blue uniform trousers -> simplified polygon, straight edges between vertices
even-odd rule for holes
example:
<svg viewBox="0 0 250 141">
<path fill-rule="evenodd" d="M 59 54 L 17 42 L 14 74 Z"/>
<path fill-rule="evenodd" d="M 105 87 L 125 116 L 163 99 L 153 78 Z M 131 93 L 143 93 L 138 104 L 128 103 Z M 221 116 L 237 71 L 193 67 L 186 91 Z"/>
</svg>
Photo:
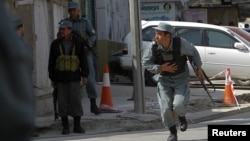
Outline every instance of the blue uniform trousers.
<svg viewBox="0 0 250 141">
<path fill-rule="evenodd" d="M 172 79 L 166 76 L 165 78 L 164 76 L 160 78 L 160 79 L 157 86 L 157 93 L 159 105 L 160 105 L 161 113 L 162 120 L 166 128 L 170 128 L 172 126 L 176 124 L 176 119 L 173 112 L 175 112 L 177 115 L 182 117 L 185 116 L 188 102 L 190 97 L 190 91 L 188 81 L 189 83 L 189 78 L 176 79 Z"/>
</svg>

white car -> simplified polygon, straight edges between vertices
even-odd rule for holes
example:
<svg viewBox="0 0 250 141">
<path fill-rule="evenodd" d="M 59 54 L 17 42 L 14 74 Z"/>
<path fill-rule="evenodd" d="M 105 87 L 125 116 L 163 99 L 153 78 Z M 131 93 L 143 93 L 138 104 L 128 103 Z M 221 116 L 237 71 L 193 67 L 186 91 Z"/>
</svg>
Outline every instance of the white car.
<svg viewBox="0 0 250 141">
<path fill-rule="evenodd" d="M 237 85 L 250 85 L 250 43 L 244 39 L 239 35 L 233 31 L 226 27 L 209 24 L 201 23 L 178 21 L 142 21 L 142 35 L 143 45 L 142 50 L 148 47 L 153 39 L 154 39 L 155 31 L 153 27 L 157 26 L 161 22 L 166 22 L 174 27 L 174 36 L 182 37 L 194 44 L 200 54 L 204 66 L 202 66 L 208 77 L 212 77 L 230 67 L 231 73 L 231 77 Z M 120 62 L 121 68 L 127 71 L 132 71 L 131 34 L 129 33 L 124 39 L 124 43 L 128 45 L 123 52 L 128 54 L 120 55 Z M 145 70 L 145 79 L 147 85 L 156 85 L 152 78 L 152 74 Z M 189 64 L 190 76 L 194 76 L 193 71 Z M 219 79 L 224 79 L 226 75 L 220 75 L 216 77 Z M 132 79 L 132 75 L 129 77 Z"/>
</svg>

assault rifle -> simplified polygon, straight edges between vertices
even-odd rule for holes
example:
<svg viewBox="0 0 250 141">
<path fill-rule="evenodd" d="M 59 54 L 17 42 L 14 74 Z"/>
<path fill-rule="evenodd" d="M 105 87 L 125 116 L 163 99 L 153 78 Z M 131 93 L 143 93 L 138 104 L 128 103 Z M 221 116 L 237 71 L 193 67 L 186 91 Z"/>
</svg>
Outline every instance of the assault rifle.
<svg viewBox="0 0 250 141">
<path fill-rule="evenodd" d="M 208 95 L 214 105 L 215 105 L 215 103 L 210 94 L 207 87 L 206 86 L 203 79 L 199 78 L 198 78 L 202 86 Z M 197 69 L 197 67 L 194 62 L 192 57 L 190 56 L 187 57 L 189 61 L 191 66 L 192 66 L 192 68 L 196 75 L 198 74 Z M 204 71 L 203 69 L 202 71 L 204 76 L 207 82 L 209 82 L 210 86 L 211 84 L 214 90 L 215 93 L 215 87 L 213 83 L 211 81 L 207 76 L 205 72 Z"/>
<path fill-rule="evenodd" d="M 73 36 L 81 40 L 81 42 L 82 40 L 84 44 L 85 44 L 89 51 L 91 51 L 96 58 L 98 58 L 97 54 L 94 52 L 93 48 L 89 45 L 88 41 L 79 34 L 77 32 L 73 31 L 72 32 Z"/>
</svg>

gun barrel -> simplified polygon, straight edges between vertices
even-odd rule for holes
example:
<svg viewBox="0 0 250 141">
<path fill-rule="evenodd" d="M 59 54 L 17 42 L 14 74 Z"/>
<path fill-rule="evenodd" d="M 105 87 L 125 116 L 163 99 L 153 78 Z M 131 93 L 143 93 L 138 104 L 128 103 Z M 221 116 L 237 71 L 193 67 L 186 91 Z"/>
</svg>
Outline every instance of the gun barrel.
<svg viewBox="0 0 250 141">
<path fill-rule="evenodd" d="M 213 104 L 215 105 L 215 103 L 213 99 L 212 98 L 212 97 L 209 92 L 204 82 L 204 80 L 199 78 L 199 80 L 202 86 L 206 92 Z M 195 72 L 196 75 L 198 75 L 197 68 L 194 63 L 192 59 L 189 59 L 189 61 L 192 67 L 194 72 Z M 208 78 L 203 70 L 203 73 L 206 79 L 208 79 Z M 210 80 L 207 80 L 211 83 L 209 84 L 212 84 Z M 215 91 L 215 88 L 213 84 L 214 89 Z"/>
</svg>

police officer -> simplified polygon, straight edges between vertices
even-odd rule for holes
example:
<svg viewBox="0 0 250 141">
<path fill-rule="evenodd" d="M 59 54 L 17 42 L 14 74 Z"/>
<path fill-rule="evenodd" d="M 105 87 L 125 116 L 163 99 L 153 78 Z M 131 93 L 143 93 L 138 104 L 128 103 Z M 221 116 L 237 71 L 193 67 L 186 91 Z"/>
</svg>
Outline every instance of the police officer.
<svg viewBox="0 0 250 141">
<path fill-rule="evenodd" d="M 74 120 L 74 126 L 73 133 L 85 133 L 85 129 L 81 127 L 80 122 L 81 117 L 83 114 L 82 100 L 82 96 L 80 92 L 80 81 L 84 86 L 87 82 L 88 70 L 87 58 L 85 53 L 84 46 L 85 46 L 82 41 L 75 37 L 71 35 L 72 29 L 72 23 L 69 21 L 61 21 L 59 28 L 60 38 L 55 39 L 51 44 L 49 58 L 49 66 L 48 64 L 49 78 L 51 79 L 52 83 L 57 90 L 58 106 L 58 113 L 61 118 L 63 127 L 62 132 L 63 136 L 64 135 L 70 134 L 68 116 L 72 116 Z"/>
<path fill-rule="evenodd" d="M 5 6 L 7 1 L 1 0 L 0 3 L 0 19 L 5 19 L 0 22 L 0 72 L 0 109 L 1 113 L 0 120 L 0 141 L 31 141 L 30 135 L 32 134 L 34 127 L 34 120 L 35 116 L 34 109 L 35 109 L 34 102 L 34 96 L 32 90 L 32 78 L 30 74 L 32 66 L 32 60 L 30 56 L 22 42 L 16 34 L 12 20 L 11 22 L 12 17 L 9 13 Z"/>
<path fill-rule="evenodd" d="M 93 47 L 95 43 L 96 39 L 96 36 L 94 28 L 92 26 L 87 19 L 79 15 L 80 11 L 79 6 L 79 4 L 75 2 L 69 2 L 68 5 L 68 9 L 69 17 L 64 20 L 70 20 L 73 24 L 72 30 L 78 35 L 80 35 L 85 41 L 86 39 L 88 43 L 91 48 L 87 48 L 86 46 L 87 54 L 87 56 L 89 68 L 88 82 L 86 86 L 86 90 L 88 97 L 90 100 L 90 111 L 95 114 L 97 115 L 101 113 L 96 104 L 97 93 L 96 89 L 95 72 L 93 51 Z M 91 49 L 92 51 L 89 50 Z"/>
<path fill-rule="evenodd" d="M 24 25 L 22 20 L 18 18 L 19 19 L 15 19 L 14 22 L 15 30 L 16 28 L 16 33 L 22 42 L 25 46 L 30 55 L 31 60 L 33 60 L 32 58 L 32 54 L 28 48 L 28 46 L 24 39 Z M 32 135 L 32 137 L 38 137 L 39 135 L 37 130 L 35 126 L 34 128 L 34 131 Z M 33 64 L 31 69 L 30 67 L 30 72 L 32 76 Z"/>
<path fill-rule="evenodd" d="M 142 62 L 142 66 L 149 71 L 155 74 L 155 78 L 157 82 L 157 94 L 159 103 L 161 110 L 161 114 L 162 120 L 166 128 L 170 129 L 170 135 L 167 140 L 170 141 L 177 141 L 177 136 L 176 119 L 174 115 L 177 115 L 180 122 L 180 131 L 186 131 L 188 125 L 185 117 L 187 105 L 189 100 L 190 95 L 189 82 L 189 73 L 186 56 L 192 56 L 194 61 L 198 68 L 198 77 L 203 78 L 202 67 L 201 69 L 202 63 L 199 54 L 194 45 L 182 38 L 173 38 L 172 34 L 173 28 L 172 26 L 164 22 L 160 22 L 156 28 L 155 37 L 155 42 L 157 43 L 152 43 L 152 47 L 146 49 L 143 55 Z"/>
</svg>

